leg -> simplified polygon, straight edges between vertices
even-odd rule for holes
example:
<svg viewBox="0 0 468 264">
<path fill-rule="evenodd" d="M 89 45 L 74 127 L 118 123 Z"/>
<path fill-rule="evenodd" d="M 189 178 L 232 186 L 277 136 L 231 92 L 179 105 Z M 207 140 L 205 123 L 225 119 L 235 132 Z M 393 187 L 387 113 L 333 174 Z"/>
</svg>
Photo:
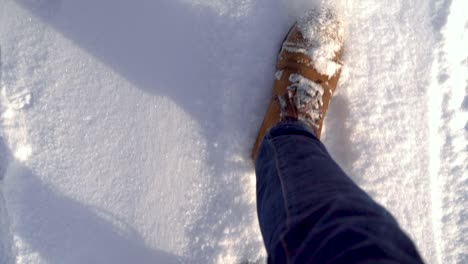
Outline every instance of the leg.
<svg viewBox="0 0 468 264">
<path fill-rule="evenodd" d="M 258 215 L 261 229 L 270 263 L 353 263 L 363 261 L 396 261 L 400 263 L 421 263 L 422 261 L 410 239 L 402 232 L 394 218 L 384 209 L 376 203 L 349 178 L 333 160 L 323 145 L 314 135 L 311 130 L 298 121 L 279 123 L 268 132 L 261 144 L 256 162 Z"/>
</svg>

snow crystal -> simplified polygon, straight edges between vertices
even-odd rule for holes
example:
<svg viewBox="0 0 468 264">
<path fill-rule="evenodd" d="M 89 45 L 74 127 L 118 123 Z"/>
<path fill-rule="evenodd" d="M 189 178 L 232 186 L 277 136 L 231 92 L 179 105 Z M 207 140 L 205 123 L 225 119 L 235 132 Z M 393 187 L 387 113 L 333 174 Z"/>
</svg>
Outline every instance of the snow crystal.
<svg viewBox="0 0 468 264">
<path fill-rule="evenodd" d="M 28 107 L 32 104 L 32 94 L 28 91 L 24 91 L 20 93 L 14 95 L 9 98 L 10 100 L 11 107 L 16 110 L 19 110 L 24 109 Z"/>
<path fill-rule="evenodd" d="M 276 70 L 275 76 L 276 80 L 281 80 L 283 72 L 283 70 L 278 70 L 277 72 Z"/>
</svg>

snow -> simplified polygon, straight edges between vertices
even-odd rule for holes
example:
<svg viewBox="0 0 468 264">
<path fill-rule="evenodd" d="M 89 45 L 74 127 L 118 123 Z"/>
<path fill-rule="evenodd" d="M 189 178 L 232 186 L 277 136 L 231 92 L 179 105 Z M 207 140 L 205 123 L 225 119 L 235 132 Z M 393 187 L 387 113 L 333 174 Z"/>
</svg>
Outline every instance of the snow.
<svg viewBox="0 0 468 264">
<path fill-rule="evenodd" d="M 298 110 L 298 119 L 312 127 L 318 128 L 317 122 L 318 123 L 322 116 L 320 108 L 323 104 L 323 98 L 324 90 L 322 85 L 314 82 L 299 74 L 290 74 L 289 79 L 291 85 L 287 87 L 288 92 L 287 95 L 277 97 L 280 103 L 281 113 L 280 113 L 283 118 L 287 113 L 287 105 L 294 104 L 294 108 Z"/>
<path fill-rule="evenodd" d="M 341 22 L 338 18 L 339 14 L 328 8 L 318 9 L 312 9 L 305 14 L 299 17 L 297 25 L 305 41 L 303 43 L 285 42 L 282 48 L 287 51 L 295 53 L 302 53 L 310 57 L 314 68 L 321 74 L 331 78 L 343 66 L 335 61 L 338 53 L 342 50 L 344 30 Z"/>
<path fill-rule="evenodd" d="M 277 52 L 288 29 L 303 12 L 321 3 L 310 0 L 137 0 L 133 1 L 115 0 L 0 0 L 0 263 L 240 263 L 247 260 L 263 262 L 265 256 L 256 218 L 255 197 L 255 179 L 250 151 L 271 93 Z M 465 0 L 337 1 L 331 3 L 340 13 L 346 29 L 342 77 L 326 118 L 323 140 L 333 156 L 357 183 L 394 214 L 403 228 L 414 240 L 428 263 L 468 263 L 467 151 L 468 31 L 467 4 Z"/>
<path fill-rule="evenodd" d="M 283 72 L 283 70 L 277 70 L 275 73 L 275 79 L 277 80 L 281 80 Z"/>
</svg>

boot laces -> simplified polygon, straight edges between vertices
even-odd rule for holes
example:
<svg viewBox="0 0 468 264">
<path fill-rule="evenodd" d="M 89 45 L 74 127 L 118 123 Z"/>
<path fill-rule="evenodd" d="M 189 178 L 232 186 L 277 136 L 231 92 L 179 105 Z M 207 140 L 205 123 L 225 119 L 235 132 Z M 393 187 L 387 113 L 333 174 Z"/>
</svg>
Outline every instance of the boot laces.
<svg viewBox="0 0 468 264">
<path fill-rule="evenodd" d="M 323 117 L 322 113 L 323 105 L 323 99 L 324 89 L 320 84 L 312 81 L 299 74 L 292 74 L 288 77 L 291 84 L 287 88 L 287 93 L 283 96 L 278 96 L 277 99 L 280 109 L 281 120 L 290 120 L 290 119 L 302 121 L 314 129 L 319 129 L 319 122 Z"/>
</svg>

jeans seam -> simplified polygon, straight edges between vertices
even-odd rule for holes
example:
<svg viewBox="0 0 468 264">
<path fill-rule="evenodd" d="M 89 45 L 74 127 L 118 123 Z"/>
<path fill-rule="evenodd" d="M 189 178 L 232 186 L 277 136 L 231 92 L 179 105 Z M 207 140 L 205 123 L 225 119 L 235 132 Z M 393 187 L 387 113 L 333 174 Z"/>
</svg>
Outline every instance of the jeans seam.
<svg viewBox="0 0 468 264">
<path fill-rule="evenodd" d="M 283 198 L 283 202 L 286 213 L 286 226 L 288 230 L 290 226 L 290 213 L 288 207 L 288 202 L 285 196 L 285 191 L 283 181 L 281 176 L 281 172 L 279 168 L 276 149 L 274 145 L 271 141 L 271 139 L 269 136 L 266 138 L 268 143 L 272 149 L 274 155 L 275 165 L 275 166 L 277 173 L 278 178 L 281 186 L 281 193 Z M 291 258 L 286 242 L 284 239 L 284 235 L 281 235 L 281 241 L 280 239 L 283 248 L 286 254 L 287 262 L 287 263 L 291 263 L 290 257 Z"/>
</svg>

